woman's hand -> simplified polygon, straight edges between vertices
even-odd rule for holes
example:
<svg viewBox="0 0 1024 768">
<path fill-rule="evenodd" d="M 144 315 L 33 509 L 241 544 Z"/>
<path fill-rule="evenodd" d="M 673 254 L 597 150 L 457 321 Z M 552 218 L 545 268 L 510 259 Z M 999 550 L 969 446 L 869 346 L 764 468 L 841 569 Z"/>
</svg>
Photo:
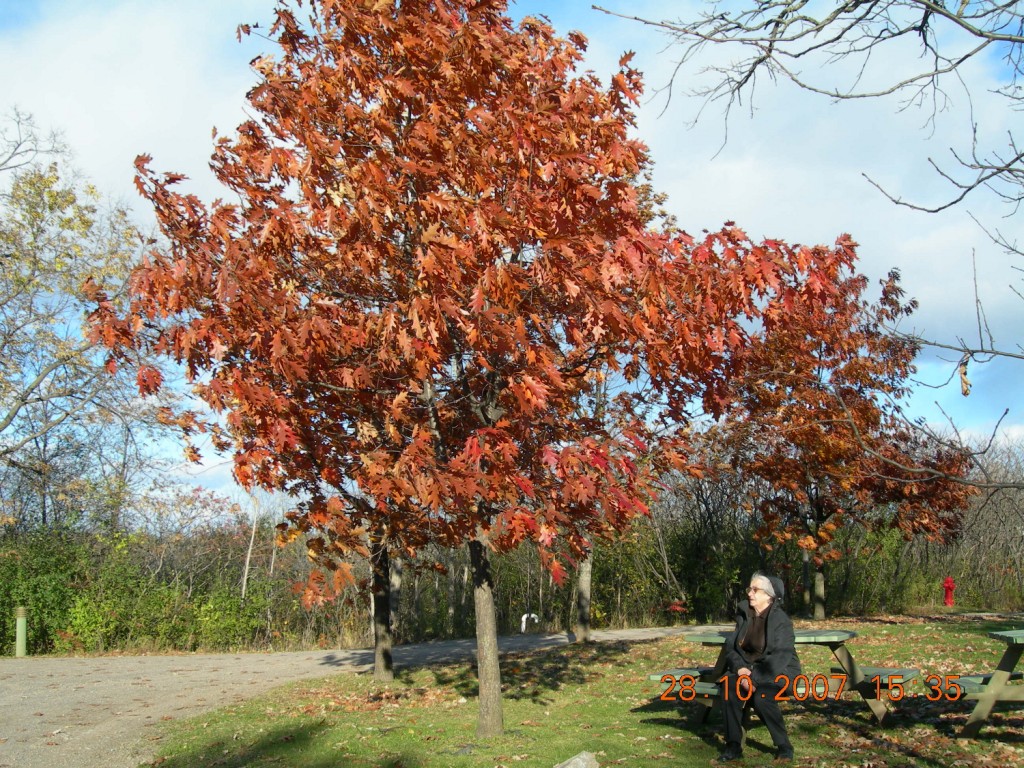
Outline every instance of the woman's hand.
<svg viewBox="0 0 1024 768">
<path fill-rule="evenodd" d="M 744 694 L 749 690 L 753 691 L 755 688 L 751 678 L 751 669 L 744 667 L 738 670 L 737 674 L 739 677 L 739 683 L 740 689 Z"/>
</svg>

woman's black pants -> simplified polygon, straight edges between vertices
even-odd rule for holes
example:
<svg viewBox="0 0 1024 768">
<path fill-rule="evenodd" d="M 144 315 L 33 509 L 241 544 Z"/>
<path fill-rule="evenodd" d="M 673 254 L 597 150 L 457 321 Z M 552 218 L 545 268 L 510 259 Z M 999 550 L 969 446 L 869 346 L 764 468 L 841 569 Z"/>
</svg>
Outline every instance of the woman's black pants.
<svg viewBox="0 0 1024 768">
<path fill-rule="evenodd" d="M 766 726 L 775 747 L 788 747 L 790 744 L 779 705 L 775 698 L 781 689 L 777 686 L 767 685 L 758 686 L 747 701 L 743 701 L 741 697 L 747 697 L 747 692 L 738 692 L 738 676 L 730 674 L 724 684 L 729 687 L 727 691 L 723 691 L 722 706 L 725 723 L 725 741 L 741 744 L 743 735 L 742 724 L 744 707 L 749 703 Z"/>
</svg>

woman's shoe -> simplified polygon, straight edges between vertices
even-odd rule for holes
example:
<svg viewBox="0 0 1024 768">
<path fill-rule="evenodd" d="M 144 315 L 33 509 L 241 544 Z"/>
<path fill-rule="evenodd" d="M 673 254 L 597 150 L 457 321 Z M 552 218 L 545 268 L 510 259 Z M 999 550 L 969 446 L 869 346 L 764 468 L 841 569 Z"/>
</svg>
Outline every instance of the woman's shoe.
<svg viewBox="0 0 1024 768">
<path fill-rule="evenodd" d="M 792 746 L 778 747 L 774 758 L 774 762 L 791 762 L 794 758 L 794 752 Z"/>
<path fill-rule="evenodd" d="M 722 752 L 718 755 L 717 762 L 721 763 L 734 762 L 740 761 L 742 758 L 742 751 L 738 744 L 733 743 L 729 743 Z"/>
</svg>

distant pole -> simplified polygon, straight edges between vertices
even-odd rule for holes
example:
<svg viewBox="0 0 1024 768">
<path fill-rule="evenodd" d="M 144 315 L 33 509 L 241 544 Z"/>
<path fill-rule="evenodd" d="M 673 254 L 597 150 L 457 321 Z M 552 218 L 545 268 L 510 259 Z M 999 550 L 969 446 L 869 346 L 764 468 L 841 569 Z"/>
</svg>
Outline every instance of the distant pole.
<svg viewBox="0 0 1024 768">
<path fill-rule="evenodd" d="M 16 611 L 16 657 L 23 657 L 27 656 L 27 623 L 28 609 L 24 606 L 17 606 Z"/>
</svg>

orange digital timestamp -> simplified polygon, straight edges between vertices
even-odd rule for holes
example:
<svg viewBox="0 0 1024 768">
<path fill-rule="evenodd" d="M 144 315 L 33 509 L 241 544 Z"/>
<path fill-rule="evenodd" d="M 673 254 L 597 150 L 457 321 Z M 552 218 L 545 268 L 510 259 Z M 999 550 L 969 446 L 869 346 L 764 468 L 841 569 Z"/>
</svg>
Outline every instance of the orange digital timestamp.
<svg viewBox="0 0 1024 768">
<path fill-rule="evenodd" d="M 824 701 L 831 696 L 836 699 L 840 699 L 847 682 L 847 675 L 842 673 L 828 675 L 818 674 L 811 676 L 801 674 L 791 678 L 786 675 L 780 675 L 775 678 L 775 684 L 780 688 L 774 696 L 775 701 L 787 701 L 791 700 L 802 701 L 809 699 Z"/>
<path fill-rule="evenodd" d="M 822 701 L 832 697 L 839 700 L 847 683 L 847 675 L 841 673 L 828 675 L 818 674 L 810 676 L 801 674 L 793 677 L 783 674 L 775 676 L 772 696 L 775 701 L 804 701 L 810 699 Z M 744 685 L 744 676 L 739 676 L 736 680 L 736 684 L 734 693 L 739 700 L 746 701 L 752 696 L 751 686 Z M 730 693 L 727 685 L 723 687 L 723 698 L 728 700 Z"/>
<path fill-rule="evenodd" d="M 883 679 L 879 674 L 871 677 L 869 682 L 875 686 L 876 698 L 886 697 L 891 701 L 899 701 L 905 698 L 917 698 L 922 697 L 929 701 L 936 702 L 942 700 L 955 701 L 961 698 L 964 693 L 963 687 L 958 684 L 959 675 L 952 675 L 940 676 L 932 673 L 924 678 L 924 683 L 929 692 L 923 694 L 913 693 L 906 693 L 904 686 L 904 681 L 901 675 L 891 675 Z"/>
<path fill-rule="evenodd" d="M 816 675 L 810 676 L 801 674 L 791 678 L 785 674 L 775 677 L 775 685 L 767 692 L 761 692 L 762 697 L 771 694 L 775 701 L 805 701 L 809 699 L 823 701 L 831 697 L 839 700 L 849 679 L 846 674 Z M 930 674 L 923 679 L 927 693 L 908 693 L 905 688 L 905 680 L 902 675 L 874 676 L 866 681 L 875 688 L 875 698 L 885 698 L 894 702 L 907 698 L 923 698 L 934 703 L 941 700 L 956 701 L 964 696 L 964 688 L 958 684 L 959 675 L 942 675 Z M 699 681 L 694 675 L 682 675 L 678 677 L 667 674 L 662 676 L 661 682 L 667 686 L 659 698 L 664 701 L 693 701 L 697 695 L 696 685 Z M 726 700 L 735 699 L 747 702 L 757 691 L 748 675 L 734 676 L 730 687 L 729 676 L 720 677 L 716 682 L 722 684 L 721 696 Z"/>
<path fill-rule="evenodd" d="M 661 701 L 681 701 L 686 702 L 693 701 L 697 695 L 695 686 L 698 681 L 696 677 L 692 675 L 681 675 L 677 677 L 669 674 L 666 674 L 661 677 L 661 682 L 668 686 L 662 693 L 660 697 Z M 677 696 L 673 692 L 678 688 L 679 692 Z"/>
<path fill-rule="evenodd" d="M 807 676 L 802 674 L 791 678 L 787 675 L 780 675 L 775 678 L 775 685 L 770 687 L 767 692 L 761 691 L 759 695 L 764 696 L 771 695 L 777 701 L 804 701 L 808 699 L 823 701 L 831 696 L 838 699 L 842 694 L 847 682 L 847 675 L 841 674 Z M 664 701 L 693 701 L 697 695 L 696 686 L 698 679 L 692 675 L 682 675 L 678 677 L 668 674 L 662 676 L 661 682 L 667 686 L 660 698 Z M 722 685 L 722 698 L 727 701 L 733 698 L 744 702 L 749 700 L 757 691 L 748 675 L 733 677 L 731 686 L 729 676 L 724 676 L 716 681 Z"/>
</svg>

